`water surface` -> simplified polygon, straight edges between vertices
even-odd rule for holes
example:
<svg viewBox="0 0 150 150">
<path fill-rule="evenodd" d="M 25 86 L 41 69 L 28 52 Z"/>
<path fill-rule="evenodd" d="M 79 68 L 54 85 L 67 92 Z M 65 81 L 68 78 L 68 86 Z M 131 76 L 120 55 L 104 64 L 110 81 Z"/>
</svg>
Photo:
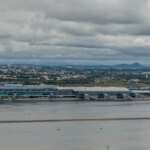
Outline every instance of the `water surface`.
<svg viewBox="0 0 150 150">
<path fill-rule="evenodd" d="M 150 150 L 150 120 L 135 120 L 133 121 L 106 121 L 80 122 L 38 123 L 32 123 L 24 124 L 26 123 L 16 124 L 0 124 L 0 148 L 4 150 L 67 150 L 104 150 L 108 149 L 108 147 L 112 150 Z M 109 102 L 105 103 L 97 102 L 64 102 L 66 103 L 58 102 L 53 102 L 51 103 L 45 103 L 23 104 L 6 104 L 0 105 L 0 120 L 15 120 L 50 119 L 61 119 L 74 118 L 72 119 L 83 118 L 122 117 L 150 117 L 150 102 L 127 102 L 119 103 Z"/>
</svg>

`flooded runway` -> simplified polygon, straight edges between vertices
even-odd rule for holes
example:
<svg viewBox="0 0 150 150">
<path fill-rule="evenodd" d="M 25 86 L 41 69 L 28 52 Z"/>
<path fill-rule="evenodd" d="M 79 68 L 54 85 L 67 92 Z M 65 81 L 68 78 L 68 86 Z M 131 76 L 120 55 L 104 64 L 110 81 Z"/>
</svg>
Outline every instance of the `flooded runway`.
<svg viewBox="0 0 150 150">
<path fill-rule="evenodd" d="M 150 144 L 149 140 L 150 136 L 150 102 L 132 102 L 114 103 L 110 102 L 106 103 L 92 102 L 80 102 L 56 103 L 54 102 L 52 103 L 21 104 L 10 104 L 0 105 L 0 122 L 4 122 L 6 124 L 0 123 L 0 148 L 4 150 L 42 150 L 50 150 L 48 149 L 57 150 L 107 150 L 108 148 L 112 150 L 150 150 Z M 26 123 L 21 121 L 31 121 L 34 120 L 35 122 Z M 15 121 L 12 123 L 7 123 L 7 121 Z M 109 121 L 103 120 L 105 118 L 110 119 Z M 122 120 L 118 120 L 117 118 L 122 118 Z"/>
</svg>

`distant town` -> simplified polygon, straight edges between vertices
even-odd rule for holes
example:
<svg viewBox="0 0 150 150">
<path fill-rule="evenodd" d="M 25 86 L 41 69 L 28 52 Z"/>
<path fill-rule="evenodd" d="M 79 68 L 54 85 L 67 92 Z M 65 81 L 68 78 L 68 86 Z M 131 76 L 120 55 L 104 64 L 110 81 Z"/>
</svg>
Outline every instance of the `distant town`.
<svg viewBox="0 0 150 150">
<path fill-rule="evenodd" d="M 119 86 L 128 87 L 136 89 L 150 89 L 150 67 L 141 65 L 142 64 L 135 63 L 133 64 L 123 64 L 111 66 L 104 65 L 98 66 L 57 66 L 29 65 L 20 65 L 16 64 L 12 65 L 0 65 L 0 84 L 13 84 L 34 85 L 44 84 L 49 85 L 70 86 Z"/>
<path fill-rule="evenodd" d="M 132 64 L 123 64 L 111 66 L 104 65 L 98 66 L 65 66 L 31 65 L 27 64 L 17 65 L 19 64 L 0 65 L 0 102 L 26 102 L 49 101 L 79 101 L 83 100 L 102 101 L 111 101 L 144 100 L 150 100 L 150 67 L 146 66 L 136 63 Z"/>
</svg>

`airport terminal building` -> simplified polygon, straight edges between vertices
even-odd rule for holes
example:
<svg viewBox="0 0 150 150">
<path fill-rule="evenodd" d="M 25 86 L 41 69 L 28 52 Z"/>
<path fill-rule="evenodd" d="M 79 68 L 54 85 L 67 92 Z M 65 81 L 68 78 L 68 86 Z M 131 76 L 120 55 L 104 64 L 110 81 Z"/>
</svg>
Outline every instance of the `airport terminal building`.
<svg viewBox="0 0 150 150">
<path fill-rule="evenodd" d="M 121 87 L 81 87 L 83 86 L 77 87 L 66 87 L 51 85 L 31 85 L 13 84 L 6 84 L 0 86 L 0 99 L 3 100 L 17 101 L 18 100 L 22 101 L 26 100 L 30 101 L 31 100 L 39 101 L 46 100 L 44 101 L 61 100 L 65 101 L 74 100 L 85 100 L 106 101 L 113 100 L 111 101 L 124 100 L 133 100 L 133 99 L 138 97 L 142 98 L 142 96 L 146 97 L 150 97 L 150 91 L 146 91 L 132 90 L 127 89 L 129 88 Z"/>
</svg>

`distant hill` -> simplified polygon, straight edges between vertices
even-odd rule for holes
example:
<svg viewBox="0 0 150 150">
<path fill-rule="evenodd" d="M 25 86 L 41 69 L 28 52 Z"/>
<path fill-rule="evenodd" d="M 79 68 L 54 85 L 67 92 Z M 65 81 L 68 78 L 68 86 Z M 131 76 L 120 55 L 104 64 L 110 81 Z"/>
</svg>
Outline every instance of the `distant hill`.
<svg viewBox="0 0 150 150">
<path fill-rule="evenodd" d="M 139 63 L 135 63 L 131 64 L 121 64 L 112 66 L 113 68 L 120 69 L 140 69 L 147 68 L 147 66 L 145 66 Z"/>
<path fill-rule="evenodd" d="M 111 65 L 99 64 L 95 65 L 91 64 L 91 66 L 88 62 L 88 64 L 83 64 L 85 65 L 81 64 L 62 63 L 61 64 L 59 60 L 55 61 L 57 60 L 53 60 L 45 59 L 47 60 L 39 59 L 32 59 L 34 60 L 27 59 L 29 60 L 23 59 L 19 60 L 17 59 L 13 59 L 7 60 L 5 59 L 3 60 L 4 59 L 0 60 L 0 65 L 8 65 L 25 66 L 36 67 L 36 66 L 40 67 L 55 68 L 60 68 L 77 69 L 82 69 L 80 70 L 85 69 L 116 69 L 121 70 L 128 69 L 132 70 L 145 69 L 150 69 L 150 65 L 144 65 L 136 62 L 131 64 L 125 64 L 127 63 L 121 64 Z"/>
<path fill-rule="evenodd" d="M 128 69 L 132 70 L 145 69 L 150 69 L 150 66 L 143 65 L 139 63 L 133 63 L 131 64 L 124 64 L 110 65 L 70 65 L 66 67 L 69 68 L 74 68 L 83 69 L 81 68 L 88 69 L 117 69 L 121 70 Z"/>
</svg>

